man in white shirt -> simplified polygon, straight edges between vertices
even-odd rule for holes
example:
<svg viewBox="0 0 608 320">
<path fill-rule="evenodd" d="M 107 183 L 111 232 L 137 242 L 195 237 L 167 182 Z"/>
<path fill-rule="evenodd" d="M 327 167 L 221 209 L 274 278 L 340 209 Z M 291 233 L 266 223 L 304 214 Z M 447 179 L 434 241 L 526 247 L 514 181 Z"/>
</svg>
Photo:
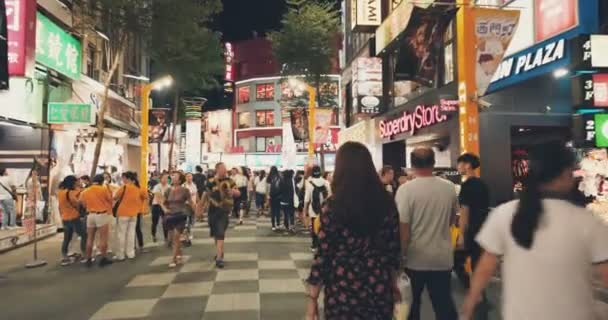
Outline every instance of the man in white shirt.
<svg viewBox="0 0 608 320">
<path fill-rule="evenodd" d="M 7 169 L 3 168 L 0 171 L 0 205 L 2 208 L 2 224 L 1 229 L 3 230 L 16 228 L 16 218 L 15 203 L 16 187 L 12 179 L 8 174 Z"/>
<path fill-rule="evenodd" d="M 450 224 L 457 211 L 457 196 L 451 183 L 433 175 L 435 156 L 433 150 L 429 148 L 416 148 L 411 154 L 411 162 L 414 169 L 416 178 L 400 187 L 397 192 L 396 199 L 397 206 L 400 216 L 400 232 L 405 261 L 405 270 L 411 280 L 413 299 L 410 314 L 408 320 L 420 320 L 421 293 L 427 287 L 437 319 L 457 319 L 457 312 L 451 294 L 451 270 L 453 266 L 453 251 L 450 234 Z"/>
</svg>

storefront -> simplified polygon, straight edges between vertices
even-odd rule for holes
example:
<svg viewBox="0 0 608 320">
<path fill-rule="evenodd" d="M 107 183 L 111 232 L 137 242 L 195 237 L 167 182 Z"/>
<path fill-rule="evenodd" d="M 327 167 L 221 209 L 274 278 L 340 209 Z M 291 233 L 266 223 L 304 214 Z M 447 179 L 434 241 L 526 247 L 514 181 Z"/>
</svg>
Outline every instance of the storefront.
<svg viewBox="0 0 608 320">
<path fill-rule="evenodd" d="M 520 1 L 512 6 L 522 6 L 522 15 L 508 54 L 499 64 L 485 95 L 479 99 L 479 143 L 482 162 L 481 176 L 492 188 L 492 199 L 495 204 L 510 200 L 517 196 L 524 185 L 528 166 L 527 154 L 531 145 L 548 141 L 560 141 L 573 145 L 572 117 L 580 104 L 578 97 L 586 93 L 581 78 L 599 71 L 584 65 L 592 53 L 586 48 L 590 46 L 588 34 L 598 32 L 598 2 L 594 0 L 584 1 L 553 1 L 557 10 L 544 10 L 531 1 Z M 582 159 L 587 155 L 586 151 L 578 149 Z M 559 17 L 552 16 L 556 12 L 565 12 Z M 513 47 L 521 50 L 514 52 Z"/>
<path fill-rule="evenodd" d="M 384 114 L 376 119 L 375 135 L 381 143 L 382 153 L 382 164 L 390 165 L 398 171 L 404 171 L 410 167 L 409 153 L 415 148 L 423 146 L 432 148 L 436 154 L 437 169 L 444 169 L 454 168 L 456 160 L 459 154 L 459 138 L 456 93 L 455 83 L 439 89 L 432 90 L 410 101 L 402 106 Z"/>
</svg>

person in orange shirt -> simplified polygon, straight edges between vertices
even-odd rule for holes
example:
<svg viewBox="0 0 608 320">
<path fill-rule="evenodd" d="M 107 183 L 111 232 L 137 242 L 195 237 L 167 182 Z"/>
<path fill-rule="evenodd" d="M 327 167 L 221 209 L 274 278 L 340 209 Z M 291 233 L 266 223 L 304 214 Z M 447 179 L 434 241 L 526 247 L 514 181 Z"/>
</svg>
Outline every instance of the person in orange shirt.
<svg viewBox="0 0 608 320">
<path fill-rule="evenodd" d="M 87 267 L 92 267 L 92 256 L 93 246 L 95 239 L 96 232 L 99 231 L 100 240 L 99 247 L 102 257 L 99 262 L 100 268 L 113 263 L 106 257 L 108 248 L 109 225 L 112 219 L 112 195 L 109 189 L 103 185 L 104 180 L 103 175 L 96 175 L 93 179 L 93 185 L 88 188 L 81 193 L 80 202 L 86 209 L 88 214 L 87 219 L 87 228 L 86 263 Z"/>
<path fill-rule="evenodd" d="M 68 253 L 69 245 L 73 237 L 74 231 L 81 239 L 80 247 L 81 251 L 81 256 L 84 256 L 86 251 L 86 242 L 87 240 L 85 228 L 80 218 L 79 206 L 80 208 L 79 199 L 81 191 L 80 187 L 78 185 L 78 178 L 72 175 L 71 175 L 64 178 L 64 179 L 59 186 L 59 191 L 57 196 L 59 209 L 63 224 L 64 237 L 61 249 L 62 258 L 61 265 L 66 267 L 75 261 L 69 258 Z"/>
<path fill-rule="evenodd" d="M 125 257 L 131 259 L 135 258 L 135 232 L 138 214 L 141 212 L 145 198 L 140 188 L 135 185 L 136 179 L 136 175 L 131 172 L 126 172 L 122 174 L 123 185 L 116 193 L 114 199 L 116 202 L 116 213 L 118 220 L 117 228 L 118 244 L 118 250 L 114 259 L 118 261 L 124 261 Z"/>
</svg>

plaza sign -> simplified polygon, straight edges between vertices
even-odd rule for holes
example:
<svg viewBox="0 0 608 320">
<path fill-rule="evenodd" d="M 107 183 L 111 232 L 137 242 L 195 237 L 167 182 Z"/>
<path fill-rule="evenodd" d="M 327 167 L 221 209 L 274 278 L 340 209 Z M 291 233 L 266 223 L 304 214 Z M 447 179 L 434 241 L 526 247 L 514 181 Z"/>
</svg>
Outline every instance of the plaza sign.
<svg viewBox="0 0 608 320">
<path fill-rule="evenodd" d="M 36 61 L 72 79 L 79 79 L 81 74 L 82 54 L 81 43 L 75 38 L 40 13 L 37 16 L 36 43 Z"/>
<path fill-rule="evenodd" d="M 395 119 L 385 120 L 380 121 L 379 126 L 381 138 L 391 138 L 400 134 L 407 133 L 413 135 L 419 130 L 448 120 L 448 116 L 442 113 L 440 105 L 426 106 L 420 105 L 415 108 L 414 112 L 410 113 L 406 111 L 399 117 Z"/>
<path fill-rule="evenodd" d="M 490 85 L 486 94 L 508 86 L 543 74 L 557 68 L 568 66 L 571 61 L 571 55 L 568 40 L 562 38 L 547 42 L 541 43 L 519 53 L 503 59 L 493 77 Z"/>
</svg>

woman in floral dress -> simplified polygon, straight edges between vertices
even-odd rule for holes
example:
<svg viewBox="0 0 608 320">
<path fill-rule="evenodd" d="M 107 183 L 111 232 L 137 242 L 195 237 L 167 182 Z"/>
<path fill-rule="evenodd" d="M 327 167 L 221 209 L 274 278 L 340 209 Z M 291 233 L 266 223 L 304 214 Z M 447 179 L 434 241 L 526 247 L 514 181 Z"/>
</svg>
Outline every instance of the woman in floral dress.
<svg viewBox="0 0 608 320">
<path fill-rule="evenodd" d="M 321 229 L 319 235 L 320 244 L 308 280 L 308 298 L 307 319 L 312 320 L 318 319 L 318 300 L 321 288 L 325 288 L 324 313 L 327 320 L 341 319 L 388 320 L 392 319 L 395 301 L 396 277 L 400 260 L 399 223 L 397 211 L 390 195 L 385 190 L 374 168 L 371 156 L 366 147 L 360 143 L 348 142 L 341 147 L 337 154 L 334 178 L 332 185 L 333 195 L 325 205 L 321 220 Z"/>
</svg>

